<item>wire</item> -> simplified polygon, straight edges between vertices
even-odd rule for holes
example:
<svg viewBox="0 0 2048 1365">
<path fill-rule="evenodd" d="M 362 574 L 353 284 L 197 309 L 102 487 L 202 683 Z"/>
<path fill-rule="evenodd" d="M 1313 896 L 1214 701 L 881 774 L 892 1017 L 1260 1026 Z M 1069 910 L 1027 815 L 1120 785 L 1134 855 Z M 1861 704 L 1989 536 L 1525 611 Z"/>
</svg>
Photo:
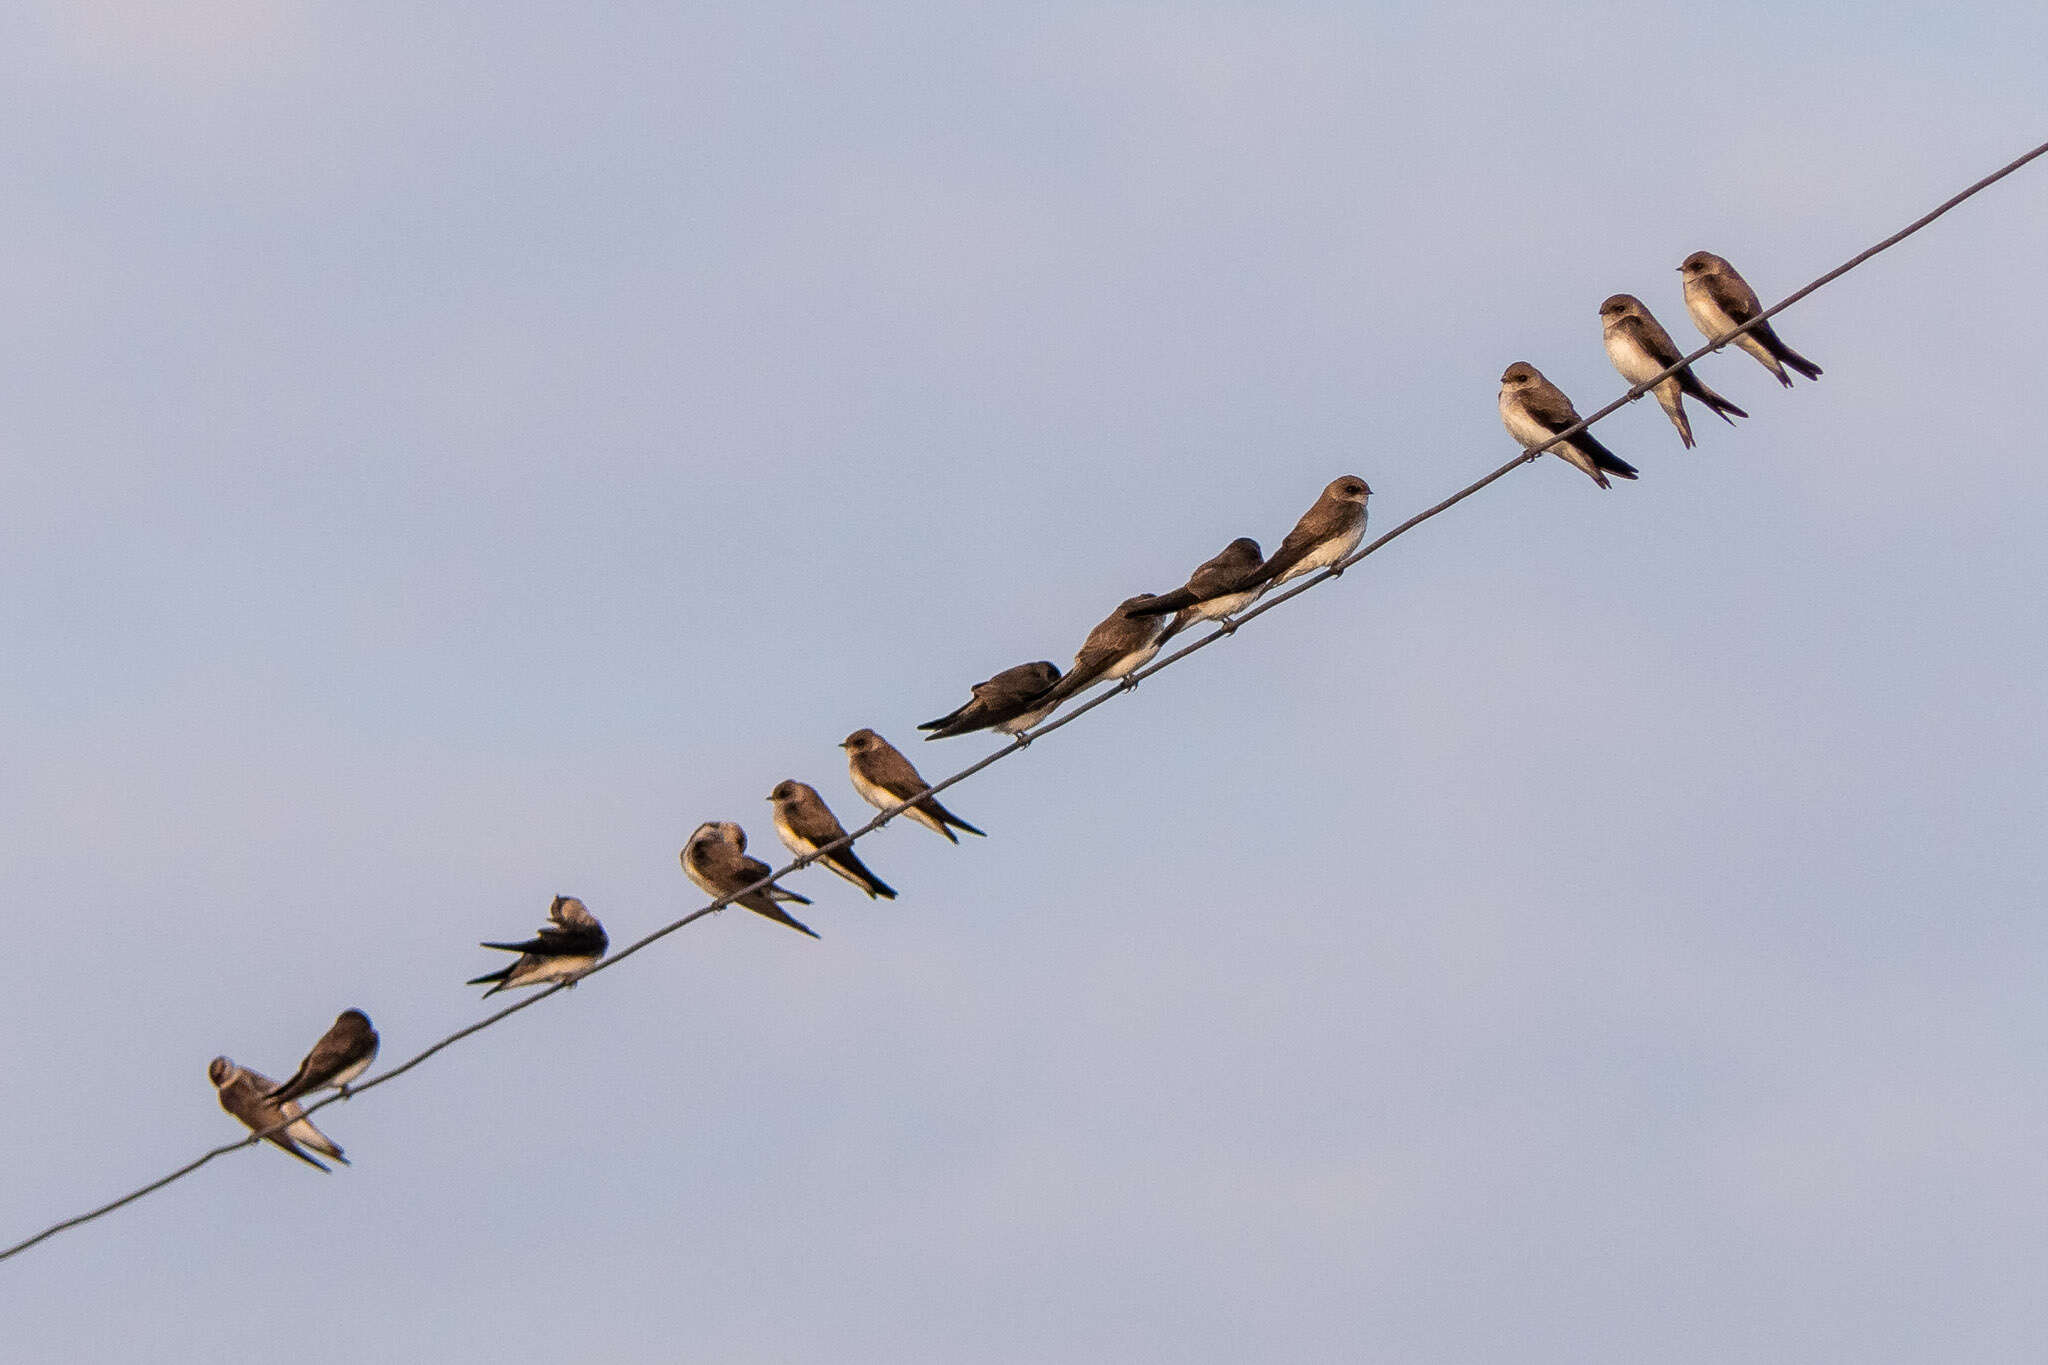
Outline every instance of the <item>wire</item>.
<svg viewBox="0 0 2048 1365">
<path fill-rule="evenodd" d="M 445 1036 L 403 1062 L 351 1087 L 348 1095 L 333 1094 L 303 1108 L 303 1117 L 392 1081 L 460 1041 L 624 961 L 673 932 L 721 910 L 741 896 L 794 873 L 881 827 L 916 803 L 950 788 L 1137 686 L 1139 682 L 1230 636 L 1251 620 L 1342 574 L 1349 567 L 1642 396 L 1661 380 L 1759 326 L 1827 284 L 1923 229 L 1947 212 L 2048 152 L 2044 142 L 1949 198 L 1903 228 L 1803 286 L 1751 320 L 1707 343 L 1595 412 L 1388 531 L 1343 560 L 1225 622 L 1218 629 L 1130 674 L 1120 685 L 1101 692 L 1060 717 L 1047 721 L 913 797 L 883 810 L 865 824 L 756 881 L 656 929 L 603 960 L 573 981 L 557 982 Z M 163 1176 L 105 1204 L 56 1223 L 0 1251 L 1 1262 L 61 1233 L 99 1218 L 188 1176 L 218 1157 L 251 1146 L 298 1121 L 298 1116 L 209 1151 Z"/>
</svg>

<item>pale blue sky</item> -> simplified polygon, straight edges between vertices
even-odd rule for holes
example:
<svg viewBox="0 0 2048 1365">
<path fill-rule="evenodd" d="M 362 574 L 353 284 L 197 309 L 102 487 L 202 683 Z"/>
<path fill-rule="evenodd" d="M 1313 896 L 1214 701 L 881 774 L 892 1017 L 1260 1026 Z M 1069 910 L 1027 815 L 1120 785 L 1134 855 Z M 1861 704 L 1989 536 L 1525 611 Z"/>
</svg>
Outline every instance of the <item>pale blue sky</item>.
<svg viewBox="0 0 2048 1365">
<path fill-rule="evenodd" d="M 993 670 L 1071 650 L 1122 596 L 1168 586 L 1239 533 L 1273 544 L 1331 476 L 1364 474 L 1387 527 L 1511 454 L 1493 407 L 1500 369 L 1529 359 L 1590 410 L 1621 390 L 1599 347 L 1598 301 L 1635 291 L 1690 345 L 1673 266 L 1705 247 L 1777 298 L 2043 137 L 2039 6 L 1439 5 L 1372 16 L 1356 5 L 343 6 L 121 3 L 21 5 L 0 18 L 0 575 L 0 869 L 17 921 L 0 1096 L 0 1241 L 115 1194 L 236 1133 L 205 1080 L 216 1052 L 281 1075 L 344 1005 L 369 1011 L 393 1060 L 478 1015 L 479 940 L 526 934 L 557 892 L 582 895 L 621 943 L 699 903 L 674 854 L 700 819 L 737 818 L 776 856 L 765 793 L 806 779 L 853 822 L 838 739 L 867 724 L 903 743 Z M 1527 468 L 1352 573 L 963 787 L 948 802 L 992 836 L 959 846 L 895 825 L 862 847 L 902 899 L 873 905 L 822 871 L 801 875 L 823 942 L 723 915 L 322 1119 L 356 1164 L 331 1176 L 251 1151 L 0 1268 L 0 1302 L 17 1359 L 859 1362 L 2037 1360 L 2048 1350 L 2044 626 L 2041 246 L 2048 172 L 2033 168 L 1797 308 L 1781 329 L 1827 376 L 1789 392 L 1741 355 L 1702 366 L 1751 421 L 1697 419 L 1692 453 L 1646 403 L 1601 428 L 1644 478 L 1605 495 L 1558 460 Z M 988 751 L 967 738 L 912 753 L 934 777 Z"/>
</svg>

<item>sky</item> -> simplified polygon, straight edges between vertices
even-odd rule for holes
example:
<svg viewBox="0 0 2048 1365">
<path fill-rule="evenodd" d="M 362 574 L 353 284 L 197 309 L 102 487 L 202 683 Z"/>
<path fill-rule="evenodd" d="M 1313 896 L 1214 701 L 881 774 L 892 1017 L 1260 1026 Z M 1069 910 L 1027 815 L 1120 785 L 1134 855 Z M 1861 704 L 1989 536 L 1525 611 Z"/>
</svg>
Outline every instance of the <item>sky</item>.
<svg viewBox="0 0 2048 1365">
<path fill-rule="evenodd" d="M 624 942 L 702 903 L 675 856 L 698 821 L 734 818 L 779 865 L 765 794 L 794 776 L 855 823 L 839 739 L 873 725 L 936 780 L 996 746 L 913 737 L 1001 667 L 1068 655 L 1124 596 L 1167 589 L 1238 534 L 1272 546 L 1333 476 L 1366 476 L 1389 527 L 1511 456 L 1494 404 L 1500 370 L 1527 359 L 1590 411 L 1623 391 L 1599 346 L 1598 302 L 1634 291 L 1691 347 L 1674 266 L 1709 248 L 1775 300 L 2043 138 L 2039 5 L 1826 5 L 398 5 L 100 0 L 16 5 L 0 17 L 0 737 L 0 870 L 16 926 L 0 1083 L 0 1240 L 13 1241 L 240 1135 L 205 1079 L 216 1053 L 282 1077 L 342 1007 L 366 1009 L 395 1062 L 484 1011 L 467 979 L 574 893 Z M 2044 1099 L 2048 617 L 2038 405 L 2048 168 L 2036 165 L 1785 314 L 1780 332 L 1827 373 L 1789 391 L 1733 352 L 1700 373 L 1753 416 L 1732 428 L 1696 410 L 1693 452 L 1642 402 L 1599 428 L 1643 478 L 1604 493 L 1558 459 L 1529 465 L 1350 572 L 957 788 L 946 802 L 990 835 L 955 847 L 899 820 L 860 845 L 895 903 L 804 871 L 815 943 L 747 914 L 717 915 L 319 1119 L 354 1163 L 325 1177 L 269 1149 L 245 1152 L 0 1267 L 0 1309 L 16 1359 L 364 1361 L 2039 1361 L 2048 1343 L 2048 1099 Z"/>
</svg>

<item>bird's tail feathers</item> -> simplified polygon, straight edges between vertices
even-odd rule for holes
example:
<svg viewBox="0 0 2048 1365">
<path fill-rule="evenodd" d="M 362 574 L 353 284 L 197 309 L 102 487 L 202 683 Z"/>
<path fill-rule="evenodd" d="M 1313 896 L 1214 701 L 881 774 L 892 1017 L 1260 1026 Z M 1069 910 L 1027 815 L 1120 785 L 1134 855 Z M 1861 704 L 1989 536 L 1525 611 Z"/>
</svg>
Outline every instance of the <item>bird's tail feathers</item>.
<svg viewBox="0 0 2048 1365">
<path fill-rule="evenodd" d="M 774 920 L 815 939 L 822 937 L 800 921 L 780 909 L 771 905 L 770 910 L 763 913 L 765 917 Z"/>
<path fill-rule="evenodd" d="M 967 708 L 963 707 L 957 709 L 953 712 L 939 718 L 918 724 L 915 728 L 922 730 L 933 731 L 942 730 L 956 722 Z"/>
<path fill-rule="evenodd" d="M 895 899 L 898 893 L 873 873 L 850 849 L 843 849 L 825 864 L 830 869 L 861 889 L 872 898 Z"/>
<path fill-rule="evenodd" d="M 324 1173 L 331 1173 L 330 1168 L 292 1141 L 276 1141 L 280 1134 L 270 1139 L 287 1152 Z"/>
<path fill-rule="evenodd" d="M 1735 418 L 1748 418 L 1749 414 L 1744 410 L 1713 390 L 1701 385 L 1698 396 L 1700 400 L 1727 423 L 1733 427 Z"/>
<path fill-rule="evenodd" d="M 1167 614 L 1195 604 L 1197 597 L 1190 589 L 1183 588 L 1166 594 L 1154 595 L 1144 601 L 1125 610 L 1123 614 L 1128 618 L 1140 618 Z"/>
<path fill-rule="evenodd" d="M 1633 466 L 1603 448 L 1596 452 L 1596 468 L 1623 479 L 1637 480 L 1639 471 Z M 1602 487 L 1607 486 L 1603 480 Z"/>
<path fill-rule="evenodd" d="M 958 843 L 958 837 L 953 832 L 953 827 L 980 837 L 986 837 L 985 833 L 957 816 L 934 799 L 927 797 L 916 809 L 931 820 L 937 830 L 952 842 Z"/>
<path fill-rule="evenodd" d="M 1680 437 L 1684 448 L 1691 449 L 1695 447 L 1696 442 L 1691 429 L 1689 420 L 1684 412 L 1682 392 L 1672 393 L 1669 402 L 1665 401 L 1664 392 L 1658 394 L 1660 403 Z"/>
<path fill-rule="evenodd" d="M 1788 348 L 1782 348 L 1781 357 L 1784 363 L 1800 373 L 1809 380 L 1817 380 L 1823 373 L 1821 368 Z"/>
</svg>

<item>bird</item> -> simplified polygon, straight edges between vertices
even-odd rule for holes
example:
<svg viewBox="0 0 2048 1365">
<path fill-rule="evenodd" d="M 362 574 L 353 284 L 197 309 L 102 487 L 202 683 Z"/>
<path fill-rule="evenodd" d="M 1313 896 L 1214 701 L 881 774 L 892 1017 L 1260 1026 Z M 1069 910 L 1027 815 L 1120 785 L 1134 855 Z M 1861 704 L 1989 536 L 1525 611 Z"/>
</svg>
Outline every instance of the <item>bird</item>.
<svg viewBox="0 0 2048 1365">
<path fill-rule="evenodd" d="M 341 1013 L 330 1028 L 314 1045 L 290 1079 L 268 1091 L 264 1098 L 273 1102 L 284 1102 L 330 1087 L 347 1097 L 349 1084 L 367 1070 L 377 1056 L 380 1040 L 368 1017 L 362 1011 L 351 1008 Z"/>
<path fill-rule="evenodd" d="M 1125 614 L 1133 616 L 1174 615 L 1161 640 L 1169 639 L 1186 628 L 1201 621 L 1226 620 L 1253 603 L 1264 589 L 1253 581 L 1263 566 L 1262 550 L 1256 540 L 1241 536 L 1195 570 L 1182 588 L 1146 598 Z"/>
<path fill-rule="evenodd" d="M 326 1173 L 331 1169 L 304 1150 L 308 1149 L 345 1164 L 349 1164 L 340 1147 L 315 1128 L 296 1101 L 275 1102 L 266 1097 L 276 1084 L 266 1075 L 239 1066 L 223 1055 L 212 1060 L 208 1071 L 222 1109 L 272 1144 Z"/>
<path fill-rule="evenodd" d="M 1763 313 L 1757 294 L 1729 262 L 1711 252 L 1693 252 L 1679 267 L 1686 306 L 1695 326 L 1708 340 L 1720 343 L 1729 332 Z M 1823 374 L 1821 368 L 1792 350 L 1778 336 L 1768 320 L 1735 338 L 1735 344 L 1774 374 L 1785 388 L 1794 386 L 1786 366 L 1815 381 Z"/>
<path fill-rule="evenodd" d="M 770 793 L 775 828 L 783 844 L 799 856 L 815 853 L 819 848 L 845 838 L 845 830 L 814 788 L 796 780 L 783 780 Z M 897 893 L 872 873 L 858 857 L 849 843 L 821 856 L 820 862 L 874 898 L 895 899 Z"/>
<path fill-rule="evenodd" d="M 1129 615 L 1132 608 L 1149 600 L 1150 594 L 1141 594 L 1126 599 L 1090 631 L 1065 675 L 1040 700 L 1041 718 L 1070 697 L 1100 681 L 1124 679 L 1126 688 L 1137 685 L 1130 675 L 1158 654 L 1170 623 L 1160 616 Z"/>
<path fill-rule="evenodd" d="M 1615 294 L 1600 305 L 1605 350 L 1618 372 L 1633 385 L 1643 385 L 1682 359 L 1683 354 L 1641 301 L 1629 294 Z M 1689 394 L 1732 425 L 1735 417 L 1748 417 L 1747 412 L 1703 384 L 1687 364 L 1655 383 L 1651 391 L 1680 435 L 1684 448 L 1694 448 L 1695 442 L 1682 401 Z"/>
<path fill-rule="evenodd" d="M 1049 661 L 1042 660 L 1006 669 L 971 688 L 971 700 L 948 715 L 919 724 L 917 729 L 931 731 L 925 738 L 931 741 L 987 728 L 1013 735 L 1032 726 L 1049 714 L 1053 706 L 1041 704 L 1047 694 L 1061 679 L 1061 670 Z"/>
<path fill-rule="evenodd" d="M 745 856 L 745 833 L 735 821 L 700 823 L 679 855 L 686 874 L 701 889 L 715 898 L 731 897 L 731 902 L 816 939 L 819 935 L 781 909 L 779 902 L 810 904 L 810 899 L 771 883 L 734 895 L 768 876 L 772 870 L 758 859 Z"/>
<path fill-rule="evenodd" d="M 608 938 L 600 923 L 578 898 L 558 895 L 554 898 L 548 913 L 550 924 L 542 927 L 534 938 L 518 943 L 485 942 L 481 947 L 522 954 L 512 963 L 500 971 L 476 977 L 465 984 L 493 983 L 485 998 L 502 990 L 560 981 L 572 982 L 593 967 L 607 952 Z"/>
<path fill-rule="evenodd" d="M 1252 580 L 1264 591 L 1291 580 L 1339 563 L 1354 551 L 1362 539 L 1367 522 L 1367 503 L 1372 491 L 1362 478 L 1348 474 L 1330 481 Z"/>
<path fill-rule="evenodd" d="M 840 746 L 847 751 L 851 783 L 864 800 L 882 811 L 918 797 L 903 813 L 912 820 L 958 843 L 954 828 L 985 838 L 984 832 L 954 815 L 933 796 L 919 794 L 929 792 L 929 786 L 905 757 L 873 729 L 864 728 L 851 733 Z"/>
<path fill-rule="evenodd" d="M 1498 402 L 1501 419 L 1509 434 L 1526 449 L 1538 447 L 1581 420 L 1567 397 L 1530 364 L 1516 361 L 1503 372 Z M 1608 449 L 1587 429 L 1552 447 L 1552 452 L 1587 473 L 1601 489 L 1611 488 L 1608 475 L 1634 480 L 1639 472 Z"/>
</svg>

